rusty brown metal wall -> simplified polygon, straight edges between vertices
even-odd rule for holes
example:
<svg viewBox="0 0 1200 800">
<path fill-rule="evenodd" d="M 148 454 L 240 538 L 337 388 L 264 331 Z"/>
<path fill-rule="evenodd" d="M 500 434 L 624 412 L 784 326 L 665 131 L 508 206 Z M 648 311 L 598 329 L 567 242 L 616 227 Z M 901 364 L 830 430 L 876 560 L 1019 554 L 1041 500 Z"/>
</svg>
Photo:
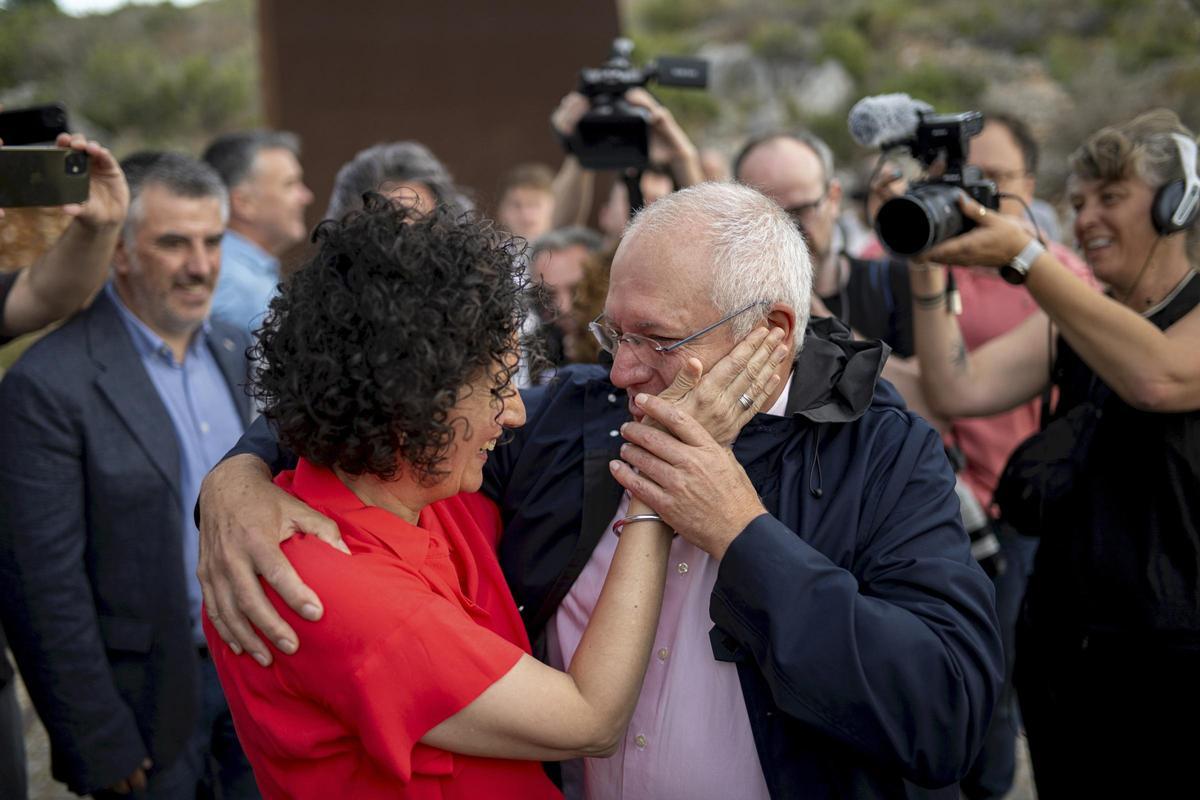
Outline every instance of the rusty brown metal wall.
<svg viewBox="0 0 1200 800">
<path fill-rule="evenodd" d="M 496 183 L 505 169 L 521 161 L 541 161 L 557 168 L 562 153 L 550 132 L 548 116 L 564 94 L 575 85 L 580 67 L 601 64 L 618 29 L 617 3 L 544 0 L 413 2 L 409 0 L 258 0 L 264 103 L 269 126 L 294 131 L 303 136 L 305 173 L 317 198 L 310 208 L 310 224 L 318 221 L 326 206 L 335 170 L 359 149 L 381 141 L 414 139 L 428 145 L 463 185 L 472 188 L 481 208 L 491 210 Z"/>
</svg>

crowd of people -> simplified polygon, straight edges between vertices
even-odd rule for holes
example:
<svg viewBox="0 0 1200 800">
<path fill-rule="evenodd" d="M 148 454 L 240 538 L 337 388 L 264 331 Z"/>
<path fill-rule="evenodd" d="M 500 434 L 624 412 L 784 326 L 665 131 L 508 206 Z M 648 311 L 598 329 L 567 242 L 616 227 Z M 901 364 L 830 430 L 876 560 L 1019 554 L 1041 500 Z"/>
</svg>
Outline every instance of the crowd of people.
<svg viewBox="0 0 1200 800">
<path fill-rule="evenodd" d="M 79 795 L 148 797 L 1001 798 L 1012 788 L 1018 731 L 1026 731 L 1039 797 L 1148 796 L 1187 785 L 1200 658 L 1200 194 L 1196 136 L 1169 110 L 1114 121 L 1079 144 L 1068 165 L 1074 250 L 1035 216 L 1039 143 L 1018 116 L 989 112 L 967 158 L 1000 192 L 997 208 L 959 198 L 971 230 L 903 260 L 847 222 L 855 194 L 868 220 L 919 175 L 881 156 L 854 193 L 826 143 L 804 129 L 749 136 L 730 164 L 699 148 L 651 93 L 633 88 L 625 99 L 646 114 L 651 168 L 616 183 L 593 214 L 594 175 L 569 154 L 560 166 L 514 165 L 486 212 L 424 144 L 385 141 L 352 155 L 338 172 L 322 221 L 310 235 L 300 139 L 282 130 L 218 135 L 201 155 L 145 150 L 120 159 L 78 135 L 57 142 L 91 155 L 90 194 L 55 245 L 24 270 L 0 274 L 0 343 L 61 320 L 0 379 L 0 628 L 51 741 L 53 775 Z M 12 668 L 0 659 L 0 797 L 27 796 Z M 589 101 L 571 92 L 550 116 L 559 137 L 569 140 Z M 280 257 L 311 237 L 303 263 L 282 277 Z"/>
</svg>

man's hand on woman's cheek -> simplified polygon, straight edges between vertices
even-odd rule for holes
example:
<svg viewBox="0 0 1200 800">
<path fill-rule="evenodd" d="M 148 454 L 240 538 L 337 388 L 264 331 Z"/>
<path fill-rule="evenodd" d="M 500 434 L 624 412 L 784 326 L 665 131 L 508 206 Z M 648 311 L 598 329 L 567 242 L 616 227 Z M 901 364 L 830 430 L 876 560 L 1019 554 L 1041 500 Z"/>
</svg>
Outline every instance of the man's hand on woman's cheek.
<svg viewBox="0 0 1200 800">
<path fill-rule="evenodd" d="M 722 558 L 729 545 L 754 518 L 766 512 L 749 478 L 730 450 L 717 442 L 689 415 L 655 397 L 640 394 L 636 400 L 646 409 L 647 419 L 654 418 L 664 429 L 658 429 L 642 423 L 628 422 L 620 429 L 626 441 L 621 450 L 622 461 L 612 470 L 616 480 L 633 495 L 654 509 L 673 530 L 717 559 Z"/>
</svg>

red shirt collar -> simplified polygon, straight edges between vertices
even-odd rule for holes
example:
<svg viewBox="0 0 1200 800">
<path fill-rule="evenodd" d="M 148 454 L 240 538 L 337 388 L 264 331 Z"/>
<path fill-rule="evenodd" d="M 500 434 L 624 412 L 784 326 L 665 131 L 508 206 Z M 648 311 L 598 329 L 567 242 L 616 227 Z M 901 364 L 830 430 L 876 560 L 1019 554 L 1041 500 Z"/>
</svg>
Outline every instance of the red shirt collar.
<svg viewBox="0 0 1200 800">
<path fill-rule="evenodd" d="M 417 525 L 413 525 L 394 513 L 378 507 L 365 505 L 330 469 L 314 465 L 301 457 L 295 471 L 280 473 L 275 482 L 282 488 L 338 522 L 344 539 L 353 552 L 356 544 L 377 544 L 385 547 L 418 570 L 423 566 L 429 550 L 429 529 L 440 530 L 440 525 L 431 508 L 427 507 L 421 511 Z"/>
</svg>

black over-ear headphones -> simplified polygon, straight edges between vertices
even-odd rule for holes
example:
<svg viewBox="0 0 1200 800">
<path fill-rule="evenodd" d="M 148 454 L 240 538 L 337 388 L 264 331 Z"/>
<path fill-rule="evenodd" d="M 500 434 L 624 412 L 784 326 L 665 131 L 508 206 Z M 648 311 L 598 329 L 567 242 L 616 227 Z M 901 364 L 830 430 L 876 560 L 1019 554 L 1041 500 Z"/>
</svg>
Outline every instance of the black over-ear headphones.
<svg viewBox="0 0 1200 800">
<path fill-rule="evenodd" d="M 1200 177 L 1197 173 L 1197 143 L 1189 136 L 1173 133 L 1172 137 L 1178 147 L 1184 178 L 1171 181 L 1159 188 L 1152 203 L 1152 220 L 1154 227 L 1160 236 L 1165 236 L 1187 229 L 1200 214 Z"/>
</svg>

